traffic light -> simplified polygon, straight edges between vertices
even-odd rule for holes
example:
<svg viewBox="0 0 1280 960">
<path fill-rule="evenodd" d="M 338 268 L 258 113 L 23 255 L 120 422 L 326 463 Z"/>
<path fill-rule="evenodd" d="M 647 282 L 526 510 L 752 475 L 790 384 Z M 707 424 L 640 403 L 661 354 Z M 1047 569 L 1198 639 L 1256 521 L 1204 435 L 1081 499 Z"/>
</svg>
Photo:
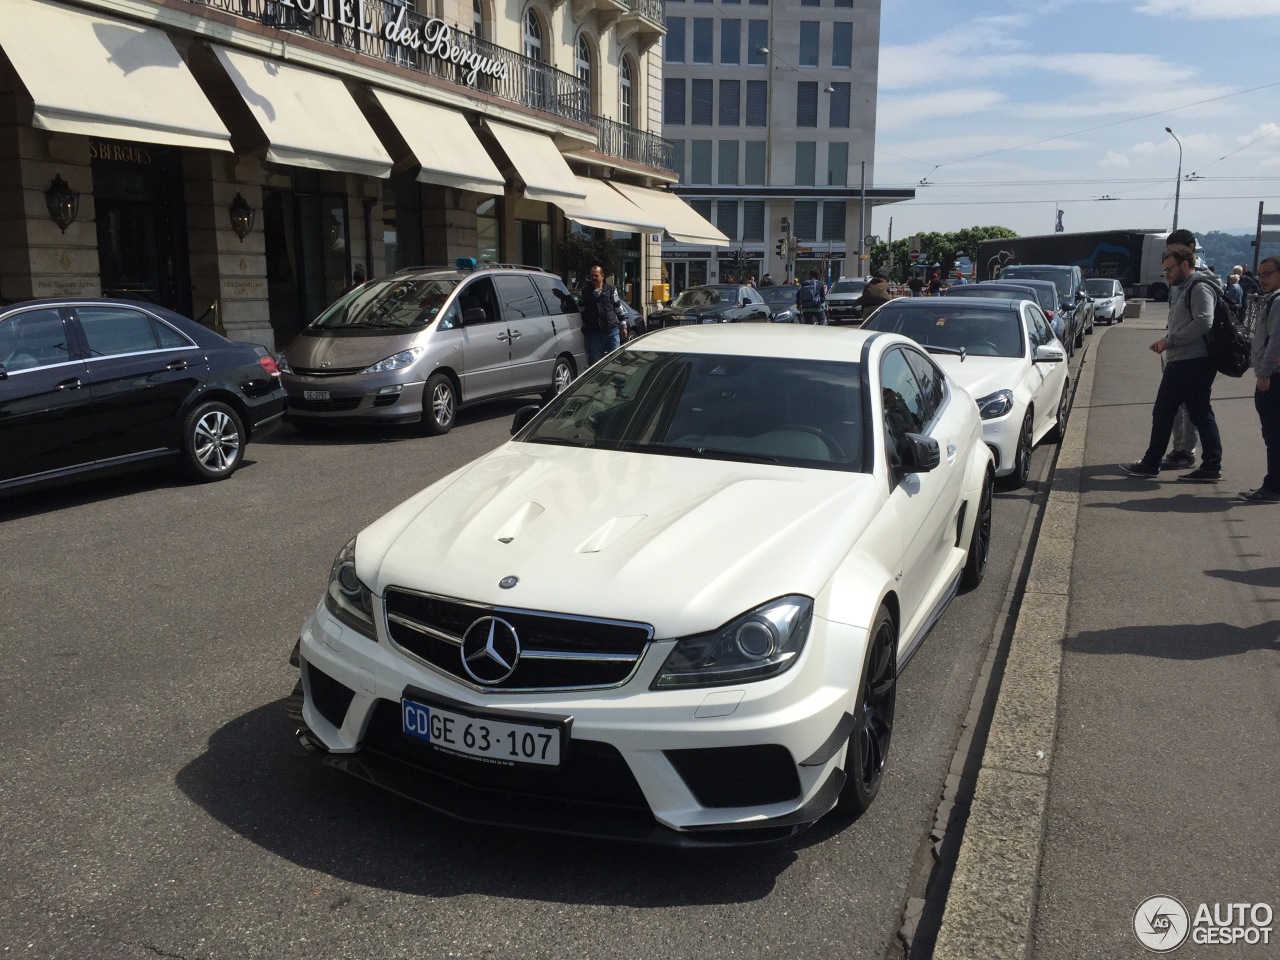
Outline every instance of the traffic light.
<svg viewBox="0 0 1280 960">
<path fill-rule="evenodd" d="M 785 239 L 779 239 L 776 244 L 775 249 L 776 255 L 780 258 L 785 258 L 785 249 L 786 243 Z"/>
</svg>

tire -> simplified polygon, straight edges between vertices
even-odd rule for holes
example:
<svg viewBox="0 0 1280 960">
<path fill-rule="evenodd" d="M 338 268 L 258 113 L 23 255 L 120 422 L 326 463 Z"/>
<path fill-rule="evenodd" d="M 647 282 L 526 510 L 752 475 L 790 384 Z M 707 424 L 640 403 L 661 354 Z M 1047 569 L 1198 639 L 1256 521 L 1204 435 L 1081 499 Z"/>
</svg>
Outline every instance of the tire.
<svg viewBox="0 0 1280 960">
<path fill-rule="evenodd" d="M 1032 412 L 1029 408 L 1022 424 L 1019 438 L 1019 442 L 1014 454 L 1014 467 L 1013 472 L 1004 478 L 1004 486 L 1008 489 L 1019 489 L 1025 485 L 1029 476 L 1031 452 L 1031 434 Z"/>
<path fill-rule="evenodd" d="M 879 792 L 888 756 L 893 726 L 896 698 L 896 663 L 897 627 L 888 608 L 882 605 L 878 611 L 861 677 L 857 688 L 853 730 L 846 748 L 845 768 L 846 780 L 837 803 L 839 810 L 858 816 L 867 810 Z"/>
<path fill-rule="evenodd" d="M 1071 394 L 1071 384 L 1069 378 L 1065 380 L 1054 426 L 1046 437 L 1047 442 L 1058 444 L 1062 442 L 1064 438 L 1069 414 Z"/>
<path fill-rule="evenodd" d="M 198 405 L 187 414 L 182 425 L 182 461 L 185 472 L 194 479 L 203 482 L 222 480 L 232 475 L 242 463 L 247 437 L 240 417 L 232 407 L 220 401 L 208 401 Z"/>
<path fill-rule="evenodd" d="M 992 478 L 989 472 L 983 483 L 978 502 L 978 511 L 960 582 L 962 589 L 971 590 L 977 587 L 983 580 L 988 566 L 992 524 Z"/>
<path fill-rule="evenodd" d="M 543 395 L 544 402 L 549 402 L 566 389 L 576 375 L 573 361 L 567 356 L 563 356 L 557 358 L 553 369 L 551 386 Z"/>
<path fill-rule="evenodd" d="M 428 380 L 424 388 L 423 399 L 423 413 L 420 425 L 421 432 L 427 435 L 436 436 L 447 434 L 453 426 L 456 420 L 458 402 L 457 391 L 452 379 L 445 373 L 435 373 Z"/>
<path fill-rule="evenodd" d="M 1148 289 L 1148 294 L 1151 300 L 1155 302 L 1166 302 L 1169 297 L 1169 288 L 1163 284 L 1153 284 Z"/>
</svg>

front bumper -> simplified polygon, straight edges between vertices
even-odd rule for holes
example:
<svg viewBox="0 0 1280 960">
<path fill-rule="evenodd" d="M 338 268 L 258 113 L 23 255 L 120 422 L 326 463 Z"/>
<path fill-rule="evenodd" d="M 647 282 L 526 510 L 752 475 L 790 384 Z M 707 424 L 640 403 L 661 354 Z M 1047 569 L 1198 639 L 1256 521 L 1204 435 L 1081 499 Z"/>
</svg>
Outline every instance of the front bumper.
<svg viewBox="0 0 1280 960">
<path fill-rule="evenodd" d="M 1025 410 L 1016 408 L 1001 418 L 982 421 L 983 439 L 995 458 L 995 475 L 1000 478 L 1010 475 L 1016 467 L 1016 453 L 1021 425 Z"/>
<path fill-rule="evenodd" d="M 286 420 L 290 422 L 309 421 L 353 422 L 372 421 L 391 423 L 417 422 L 422 419 L 424 380 L 403 382 L 391 374 L 363 376 L 316 377 L 294 374 L 283 374 L 282 379 L 288 398 Z M 307 391 L 328 393 L 328 399 L 308 399 Z"/>
<path fill-rule="evenodd" d="M 825 309 L 829 322 L 843 323 L 860 321 L 860 308 L 851 303 L 828 300 Z"/>
<path fill-rule="evenodd" d="M 674 641 L 652 641 L 630 681 L 610 689 L 499 693 L 467 687 L 408 655 L 384 638 L 376 641 L 338 623 L 321 604 L 304 625 L 299 643 L 300 692 L 289 709 L 302 743 L 321 752 L 325 763 L 458 819 L 487 824 L 678 846 L 764 842 L 791 836 L 833 809 L 844 781 L 844 749 L 851 727 L 851 711 L 866 641 L 864 630 L 815 618 L 802 657 L 788 672 L 768 680 L 728 687 L 655 691 L 648 689 Z M 515 713 L 571 720 L 559 768 L 500 765 L 447 753 L 401 732 L 401 698 L 405 696 L 500 718 Z"/>
</svg>

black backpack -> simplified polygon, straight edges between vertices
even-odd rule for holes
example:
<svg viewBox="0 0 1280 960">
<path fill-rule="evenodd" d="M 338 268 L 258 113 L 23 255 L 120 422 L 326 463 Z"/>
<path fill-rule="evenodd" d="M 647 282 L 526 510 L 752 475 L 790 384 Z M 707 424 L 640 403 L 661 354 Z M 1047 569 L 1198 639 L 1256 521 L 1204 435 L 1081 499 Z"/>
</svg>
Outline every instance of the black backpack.
<svg viewBox="0 0 1280 960">
<path fill-rule="evenodd" d="M 1195 283 L 1205 283 L 1215 298 L 1211 330 L 1206 339 L 1209 355 L 1219 373 L 1235 378 L 1240 378 L 1251 369 L 1251 339 L 1245 328 L 1240 324 L 1232 307 L 1214 284 L 1207 280 L 1196 278 L 1186 292 L 1189 299 Z"/>
<path fill-rule="evenodd" d="M 817 308 L 822 306 L 825 299 L 818 285 L 818 281 L 810 279 L 802 284 L 798 293 L 798 305 L 803 308 Z"/>
</svg>

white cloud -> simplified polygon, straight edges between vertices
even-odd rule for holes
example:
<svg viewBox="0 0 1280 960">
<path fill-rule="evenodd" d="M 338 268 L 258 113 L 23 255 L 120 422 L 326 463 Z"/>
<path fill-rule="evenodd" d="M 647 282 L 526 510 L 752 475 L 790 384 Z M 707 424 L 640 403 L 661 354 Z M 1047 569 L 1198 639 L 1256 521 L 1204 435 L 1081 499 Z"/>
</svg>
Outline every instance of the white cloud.
<svg viewBox="0 0 1280 960">
<path fill-rule="evenodd" d="M 1006 98 L 1004 94 L 993 89 L 976 88 L 946 90 L 913 97 L 886 98 L 880 101 L 877 108 L 877 130 L 884 131 L 912 127 L 918 123 L 939 117 L 959 117 L 992 109 L 1004 104 Z"/>
<path fill-rule="evenodd" d="M 1108 151 L 1104 158 L 1097 163 L 1101 167 L 1128 168 L 1132 166 L 1132 161 L 1124 154 L 1113 151 Z"/>
<path fill-rule="evenodd" d="M 1148 0 L 1137 8 L 1137 12 L 1159 17 L 1171 16 L 1202 20 L 1217 20 L 1229 18 L 1252 19 L 1263 16 L 1280 14 L 1280 0 Z"/>
</svg>

